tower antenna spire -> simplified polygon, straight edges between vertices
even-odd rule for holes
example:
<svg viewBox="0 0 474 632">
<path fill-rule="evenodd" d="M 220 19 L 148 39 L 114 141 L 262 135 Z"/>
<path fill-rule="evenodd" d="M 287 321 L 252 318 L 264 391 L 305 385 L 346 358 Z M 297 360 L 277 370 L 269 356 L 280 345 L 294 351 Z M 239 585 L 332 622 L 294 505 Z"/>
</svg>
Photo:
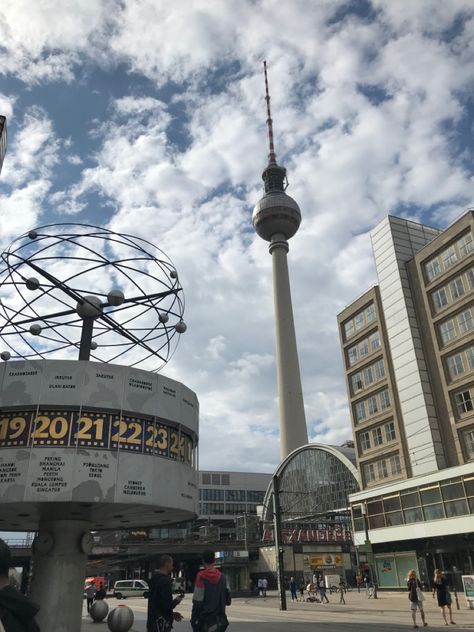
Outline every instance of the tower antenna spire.
<svg viewBox="0 0 474 632">
<path fill-rule="evenodd" d="M 265 59 L 264 63 L 264 67 L 265 85 L 266 94 L 265 98 L 267 106 L 267 119 L 266 121 L 268 130 L 269 150 L 268 160 L 269 164 L 276 164 L 276 156 L 274 147 L 273 126 L 273 122 L 271 117 L 270 100 L 268 80 L 267 69 L 267 63 Z"/>
</svg>

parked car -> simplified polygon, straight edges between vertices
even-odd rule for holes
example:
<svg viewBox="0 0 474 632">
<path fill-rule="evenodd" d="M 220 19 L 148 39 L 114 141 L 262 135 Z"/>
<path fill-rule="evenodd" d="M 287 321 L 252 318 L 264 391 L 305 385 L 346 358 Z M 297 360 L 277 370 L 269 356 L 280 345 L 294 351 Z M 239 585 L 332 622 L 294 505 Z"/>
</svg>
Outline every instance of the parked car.
<svg viewBox="0 0 474 632">
<path fill-rule="evenodd" d="M 114 597 L 118 599 L 124 599 L 128 597 L 141 597 L 148 598 L 149 593 L 149 589 L 148 585 L 144 580 L 120 580 L 115 582 L 113 592 Z"/>
</svg>

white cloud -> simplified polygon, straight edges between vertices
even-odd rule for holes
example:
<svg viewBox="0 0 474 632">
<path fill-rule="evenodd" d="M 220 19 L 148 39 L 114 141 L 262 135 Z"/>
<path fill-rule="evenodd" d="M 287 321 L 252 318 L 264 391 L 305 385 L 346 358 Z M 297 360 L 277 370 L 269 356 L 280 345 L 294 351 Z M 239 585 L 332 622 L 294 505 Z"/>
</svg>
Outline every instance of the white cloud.
<svg viewBox="0 0 474 632">
<path fill-rule="evenodd" d="M 0 229 L 3 245 L 9 240 L 37 225 L 39 218 L 44 210 L 43 206 L 50 190 L 52 173 L 58 162 L 60 143 L 55 135 L 51 121 L 41 108 L 32 107 L 21 121 L 17 122 L 17 127 L 15 135 L 9 134 L 8 146 L 1 177 L 4 192 L 0 194 Z"/>
<path fill-rule="evenodd" d="M 251 208 L 261 195 L 260 176 L 267 154 L 261 61 L 268 57 L 277 153 L 287 167 L 291 185 L 288 192 L 300 203 L 304 223 L 290 245 L 290 273 L 308 422 L 312 439 L 338 443 L 351 436 L 335 315 L 375 281 L 368 231 L 389 212 L 405 207 L 412 218 L 428 214 L 441 223 L 458 214 L 472 196 L 471 149 L 458 156 L 453 148 L 453 129 L 466 115 L 466 95 L 472 94 L 474 12 L 471 2 L 373 2 L 376 17 L 368 21 L 349 15 L 337 23 L 331 20 L 344 3 L 213 0 L 101 2 L 30 4 L 27 21 L 24 2 L 8 0 L 2 4 L 5 72 L 17 72 L 24 81 L 70 80 L 79 64 L 99 63 L 104 68 L 120 63 L 172 94 L 167 98 L 133 90 L 111 102 L 107 120 L 100 120 L 94 132 L 99 145 L 94 158 L 74 185 L 49 197 L 59 211 L 80 214 L 92 193 L 101 195 L 114 209 L 110 224 L 115 230 L 140 234 L 163 248 L 176 262 L 186 293 L 188 330 L 166 372 L 196 389 L 201 401 L 201 466 L 270 469 L 278 457 L 270 256 L 250 227 Z M 4 181 L 22 191 L 31 178 L 37 185 L 27 196 L 33 218 L 47 190 L 51 170 L 58 169 L 56 145 L 39 167 L 34 156 L 43 155 L 52 132 L 43 116 L 27 124 L 32 138 L 19 132 Z M 175 105 L 185 106 L 185 116 L 176 121 Z M 78 165 L 84 157 L 69 153 L 68 162 Z M 186 142 L 176 140 L 176 123 Z"/>
</svg>

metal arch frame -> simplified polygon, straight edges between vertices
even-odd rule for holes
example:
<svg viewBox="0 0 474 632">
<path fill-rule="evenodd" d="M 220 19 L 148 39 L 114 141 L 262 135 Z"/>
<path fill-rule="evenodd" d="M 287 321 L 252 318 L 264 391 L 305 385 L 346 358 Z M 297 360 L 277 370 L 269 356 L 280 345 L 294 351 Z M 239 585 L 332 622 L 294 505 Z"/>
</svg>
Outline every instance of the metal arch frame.
<svg viewBox="0 0 474 632">
<path fill-rule="evenodd" d="M 0 301 L 0 336 L 15 355 L 14 359 L 44 358 L 49 355 L 68 348 L 79 348 L 80 344 L 64 333 L 63 329 L 82 327 L 83 333 L 87 319 L 77 315 L 75 303 L 87 303 L 84 290 L 71 287 L 70 282 L 100 268 L 110 266 L 114 269 L 111 279 L 123 275 L 132 286 L 136 287 L 138 296 L 125 300 L 121 306 L 114 306 L 101 300 L 102 307 L 113 307 L 111 311 L 103 312 L 97 317 L 95 339 L 110 333 L 119 334 L 125 341 L 104 342 L 99 348 L 116 349 L 117 353 L 105 361 L 99 354 L 92 354 L 93 359 L 104 362 L 115 361 L 139 346 L 148 353 L 129 366 L 136 366 L 154 356 L 158 357 L 163 363 L 153 370 L 159 371 L 173 355 L 179 342 L 179 335 L 174 324 L 168 326 L 160 321 L 160 312 L 175 317 L 178 323 L 182 321 L 185 305 L 183 291 L 173 262 L 161 249 L 145 239 L 94 225 L 67 222 L 56 224 L 46 224 L 24 234 L 12 241 L 0 256 L 4 266 L 0 271 L 0 286 L 12 285 L 20 299 L 20 307 L 13 309 Z M 44 261 L 57 261 L 61 255 L 47 256 L 47 251 L 66 244 L 86 251 L 89 256 L 67 255 L 64 260 L 90 262 L 90 266 L 75 272 L 61 281 L 40 268 L 37 264 Z M 114 243 L 137 252 L 137 256 L 120 259 L 93 250 L 90 244 L 80 243 L 86 239 L 105 241 L 105 251 Z M 28 301 L 24 294 L 24 284 L 29 276 L 24 275 L 23 265 L 36 271 L 44 278 L 40 285 L 41 293 Z M 50 335 L 41 334 L 41 338 L 55 344 L 46 350 L 31 343 L 29 330 L 23 326 L 38 322 L 44 323 L 42 330 L 49 330 Z M 151 279 L 162 286 L 163 291 L 147 295 L 130 273 L 134 271 Z M 44 315 L 40 314 L 35 303 L 45 297 L 52 297 L 57 304 L 65 306 L 65 310 Z M 156 276 L 148 270 L 135 269 L 132 263 L 138 261 L 151 261 L 162 274 Z M 152 326 L 133 327 L 133 323 L 152 310 L 156 315 Z M 113 313 L 137 307 L 139 311 L 120 323 L 112 318 Z M 8 339 L 13 336 L 19 338 L 31 353 L 18 352 Z M 160 310 L 159 305 L 168 295 L 173 297 L 169 307 Z M 88 295 L 104 297 L 104 293 L 86 290 Z M 148 346 L 162 339 L 164 343 L 154 348 Z M 57 290 L 69 296 L 69 302 L 62 297 Z M 34 251 L 28 254 L 31 244 L 36 244 Z M 73 317 L 57 322 L 55 318 Z M 77 230 L 73 232 L 67 232 L 68 226 Z M 162 256 L 155 256 L 151 251 L 157 251 Z M 53 227 L 53 233 L 44 232 Z M 169 276 L 172 271 L 176 273 L 175 277 Z M 174 338 L 176 343 L 173 350 L 172 343 Z M 24 318 L 17 320 L 23 314 Z"/>
<path fill-rule="evenodd" d="M 299 447 L 286 456 L 284 460 L 279 464 L 274 474 L 279 480 L 292 459 L 300 453 L 309 450 L 316 450 L 323 451 L 335 457 L 342 462 L 352 474 L 360 488 L 360 475 L 354 464 L 335 446 L 327 445 L 316 443 L 310 443 Z M 264 509 L 264 515 L 269 520 L 273 520 L 268 515 L 273 513 L 273 482 L 270 483 L 265 494 L 263 503 Z M 295 492 L 280 489 L 279 492 L 280 495 L 285 493 L 294 494 Z"/>
</svg>

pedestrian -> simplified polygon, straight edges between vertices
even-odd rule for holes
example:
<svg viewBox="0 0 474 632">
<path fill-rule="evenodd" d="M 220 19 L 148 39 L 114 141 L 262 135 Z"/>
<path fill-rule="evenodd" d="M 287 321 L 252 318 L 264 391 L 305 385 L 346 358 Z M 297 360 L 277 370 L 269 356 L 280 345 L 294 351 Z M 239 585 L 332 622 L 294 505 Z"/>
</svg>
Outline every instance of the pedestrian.
<svg viewBox="0 0 474 632">
<path fill-rule="evenodd" d="M 305 584 L 304 580 L 302 580 L 300 584 L 299 591 L 300 589 L 300 598 L 301 602 L 304 602 Z"/>
<path fill-rule="evenodd" d="M 452 601 L 447 582 L 440 569 L 436 569 L 434 573 L 434 580 L 433 599 L 436 592 L 438 605 L 441 609 L 442 615 L 446 625 L 449 625 L 446 615 L 446 607 L 449 612 L 450 624 L 455 625 L 453 618 L 451 605 Z"/>
<path fill-rule="evenodd" d="M 268 581 L 266 577 L 265 576 L 262 580 L 263 597 L 266 597 L 267 595 Z"/>
<path fill-rule="evenodd" d="M 291 577 L 290 580 L 289 585 L 291 596 L 292 601 L 298 601 L 297 592 L 297 585 L 294 579 L 294 577 Z"/>
<path fill-rule="evenodd" d="M 329 599 L 327 597 L 326 592 L 326 588 L 324 579 L 323 575 L 320 575 L 317 584 L 321 600 L 321 603 L 329 603 Z"/>
<path fill-rule="evenodd" d="M 360 593 L 360 588 L 362 581 L 362 577 L 361 579 L 360 573 L 357 573 L 355 577 L 355 580 L 358 593 Z"/>
<path fill-rule="evenodd" d="M 423 604 L 424 598 L 420 581 L 417 579 L 415 570 L 410 570 L 407 579 L 408 596 L 411 604 L 411 609 L 413 621 L 413 627 L 418 628 L 416 621 L 416 611 L 419 609 L 424 628 L 428 625 L 426 622 L 424 613 Z"/>
<path fill-rule="evenodd" d="M 3 626 L 5 632 L 40 632 L 40 629 L 34 618 L 39 611 L 39 607 L 28 599 L 20 592 L 9 584 L 9 570 L 11 566 L 11 554 L 10 549 L 5 541 L 0 538 L 0 630 Z"/>
<path fill-rule="evenodd" d="M 339 584 L 339 590 L 340 598 L 339 603 L 344 605 L 346 604 L 344 595 L 345 589 L 344 581 L 343 580 L 341 576 Z"/>
<path fill-rule="evenodd" d="M 370 593 L 371 581 L 369 576 L 366 572 L 366 574 L 364 574 L 363 581 L 365 586 L 366 594 L 367 597 L 370 598 Z"/>
<path fill-rule="evenodd" d="M 202 559 L 204 569 L 199 571 L 196 577 L 193 599 L 193 603 L 191 617 L 191 625 L 194 632 L 225 632 L 229 624 L 226 615 L 226 606 L 231 604 L 230 589 L 226 578 L 215 566 L 215 555 L 213 551 L 207 550 L 203 552 Z"/>
<path fill-rule="evenodd" d="M 87 585 L 86 584 L 85 593 L 86 594 L 87 612 L 89 613 L 96 594 L 96 590 L 94 585 L 95 584 L 91 583 Z"/>
<path fill-rule="evenodd" d="M 101 583 L 95 595 L 95 601 L 104 600 L 106 596 L 106 592 L 103 583 Z"/>
<path fill-rule="evenodd" d="M 249 590 L 252 596 L 253 596 L 254 590 L 255 585 L 253 580 L 254 579 L 250 578 L 249 583 Z"/>
<path fill-rule="evenodd" d="M 173 599 L 171 575 L 174 563 L 173 558 L 169 555 L 165 554 L 160 557 L 158 570 L 152 577 L 149 584 L 149 588 L 147 618 L 147 632 L 168 632 L 172 629 L 174 621 L 181 621 L 183 617 L 179 612 L 174 612 L 175 607 L 180 603 L 184 596 L 182 593 Z"/>
</svg>

